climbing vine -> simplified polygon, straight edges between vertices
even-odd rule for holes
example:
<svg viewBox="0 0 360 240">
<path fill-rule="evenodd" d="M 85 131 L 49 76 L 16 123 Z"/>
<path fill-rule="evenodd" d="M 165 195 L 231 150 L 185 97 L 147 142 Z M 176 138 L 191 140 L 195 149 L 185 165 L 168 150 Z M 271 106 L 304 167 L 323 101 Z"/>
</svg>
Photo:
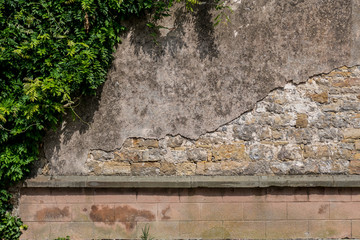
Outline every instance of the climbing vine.
<svg viewBox="0 0 360 240">
<path fill-rule="evenodd" d="M 169 15 L 171 6 L 176 2 L 183 2 L 186 8 L 191 11 L 195 5 L 199 4 L 198 0 L 0 0 L 0 153 L 0 239 L 17 239 L 21 234 L 21 230 L 26 228 L 20 219 L 11 215 L 10 195 L 6 189 L 24 178 L 29 172 L 29 165 L 38 158 L 39 148 L 44 132 L 48 129 L 57 125 L 66 109 L 71 108 L 82 95 L 89 94 L 94 94 L 96 89 L 104 82 L 111 62 L 114 46 L 121 41 L 120 34 L 127 29 L 121 24 L 129 18 L 140 17 L 146 14 L 150 20 L 147 26 L 154 27 L 159 19 Z M 214 0 L 216 7 L 223 6 L 219 0 Z"/>
</svg>

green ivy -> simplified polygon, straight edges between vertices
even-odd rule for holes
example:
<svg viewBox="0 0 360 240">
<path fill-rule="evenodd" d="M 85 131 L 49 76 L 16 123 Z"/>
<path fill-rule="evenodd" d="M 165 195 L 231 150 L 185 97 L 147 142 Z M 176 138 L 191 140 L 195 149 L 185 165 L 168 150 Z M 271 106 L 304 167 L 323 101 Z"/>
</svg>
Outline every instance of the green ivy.
<svg viewBox="0 0 360 240">
<path fill-rule="evenodd" d="M 112 61 L 112 55 L 115 45 L 120 42 L 120 34 L 126 29 L 121 23 L 130 18 L 140 17 L 146 14 L 150 16 L 151 22 L 147 25 L 154 28 L 157 20 L 169 15 L 171 6 L 176 2 L 183 2 L 188 10 L 192 11 L 194 5 L 199 3 L 198 0 L 0 0 L 0 153 L 0 239 L 18 239 L 24 226 L 19 218 L 11 217 L 9 203 L 10 196 L 5 189 L 23 179 L 29 172 L 30 164 L 38 158 L 40 144 L 45 130 L 55 126 L 59 123 L 65 110 L 72 107 L 81 96 L 87 94 L 94 94 L 96 89 L 105 81 L 108 69 Z M 215 0 L 218 6 L 222 5 L 219 0 Z"/>
</svg>

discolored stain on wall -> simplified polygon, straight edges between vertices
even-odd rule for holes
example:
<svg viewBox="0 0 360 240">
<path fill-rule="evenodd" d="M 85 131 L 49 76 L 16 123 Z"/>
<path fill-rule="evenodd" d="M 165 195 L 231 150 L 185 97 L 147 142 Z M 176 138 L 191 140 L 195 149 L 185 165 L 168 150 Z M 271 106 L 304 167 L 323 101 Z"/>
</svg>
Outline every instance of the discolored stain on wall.
<svg viewBox="0 0 360 240">
<path fill-rule="evenodd" d="M 324 214 L 326 211 L 327 213 L 328 205 L 324 204 L 325 205 L 321 205 L 318 211 L 318 214 Z"/>
<path fill-rule="evenodd" d="M 100 206 L 94 205 L 91 207 L 90 218 L 93 222 L 103 222 L 107 224 L 114 224 L 115 220 L 114 215 L 114 208 L 107 206 Z"/>
<path fill-rule="evenodd" d="M 103 206 L 94 205 L 91 207 L 91 211 L 89 215 L 91 220 L 94 222 L 102 222 L 106 224 L 112 225 L 116 222 L 120 222 L 124 224 L 127 230 L 131 231 L 135 228 L 136 222 L 141 221 L 155 221 L 155 215 L 151 211 L 147 210 L 141 210 L 133 208 L 127 205 L 115 207 Z"/>
<path fill-rule="evenodd" d="M 115 212 L 115 217 L 116 221 L 121 222 L 124 224 L 127 230 L 131 230 L 134 229 L 135 225 L 136 222 L 141 221 L 145 222 L 149 221 L 153 221 L 155 220 L 155 216 L 151 211 L 147 210 L 139 210 L 131 207 L 127 205 L 122 206 L 116 207 Z"/>
<path fill-rule="evenodd" d="M 62 209 L 61 209 L 58 207 L 53 207 L 49 208 L 44 208 L 36 212 L 35 219 L 37 221 L 42 222 L 46 221 L 59 220 L 66 217 L 70 217 L 70 214 L 69 207 L 65 207 Z"/>
<path fill-rule="evenodd" d="M 166 220 L 170 219 L 169 215 L 168 217 L 167 214 L 170 209 L 170 206 L 168 206 L 168 207 L 162 210 L 161 212 L 162 216 L 162 220 Z"/>
</svg>

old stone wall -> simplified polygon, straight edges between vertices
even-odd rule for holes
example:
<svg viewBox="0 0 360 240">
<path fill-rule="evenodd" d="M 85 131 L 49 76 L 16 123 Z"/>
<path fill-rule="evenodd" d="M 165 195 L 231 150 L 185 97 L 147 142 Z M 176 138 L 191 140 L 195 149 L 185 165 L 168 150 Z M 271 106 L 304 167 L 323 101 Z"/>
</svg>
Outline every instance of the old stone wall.
<svg viewBox="0 0 360 240">
<path fill-rule="evenodd" d="M 274 90 L 266 97 L 257 103 L 254 109 L 242 115 L 212 132 L 201 135 L 198 139 L 194 140 L 179 136 L 170 136 L 160 139 L 128 138 L 121 147 L 113 151 L 93 150 L 89 151 L 86 162 L 87 174 L 92 175 L 177 175 L 181 176 L 190 175 L 274 175 L 293 174 L 360 174 L 360 67 L 349 68 L 343 67 L 331 72 L 313 77 L 304 83 L 299 84 L 287 83 L 285 87 Z"/>
<path fill-rule="evenodd" d="M 22 191 L 20 214 L 25 223 L 29 225 L 29 229 L 20 239 L 25 240 L 53 239 L 69 235 L 72 240 L 81 239 L 139 239 L 146 224 L 150 227 L 149 234 L 156 239 L 281 239 L 360 238 L 360 188 L 300 188 L 210 189 L 86 189 L 82 188 L 68 189 L 29 188 Z"/>
<path fill-rule="evenodd" d="M 355 66 L 360 64 L 360 0 L 308 0 L 244 1 L 232 0 L 227 2 L 234 12 L 226 12 L 231 19 L 228 23 L 214 26 L 212 20 L 217 14 L 211 1 L 207 1 L 195 8 L 193 13 L 186 12 L 182 7 L 174 7 L 172 16 L 159 23 L 168 28 L 159 31 L 156 45 L 146 26 L 146 20 L 129 23 L 129 32 L 123 36 L 123 42 L 117 48 L 112 68 L 109 72 L 108 79 L 96 98 L 91 99 L 85 98 L 75 110 L 82 120 L 74 121 L 70 113 L 56 132 L 48 132 L 44 145 L 44 161 L 50 162 L 44 172 L 53 175 L 119 174 L 124 175 L 178 175 L 251 174 L 356 173 L 356 156 L 355 142 L 359 128 L 358 119 L 359 85 L 357 68 L 335 70 L 328 75 L 320 75 L 344 66 Z"/>
</svg>

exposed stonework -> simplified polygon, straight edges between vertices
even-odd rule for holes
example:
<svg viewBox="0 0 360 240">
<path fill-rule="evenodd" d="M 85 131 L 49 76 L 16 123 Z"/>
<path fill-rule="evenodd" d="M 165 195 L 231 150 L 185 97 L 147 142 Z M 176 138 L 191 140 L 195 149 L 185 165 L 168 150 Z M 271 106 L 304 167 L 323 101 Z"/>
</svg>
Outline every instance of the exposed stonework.
<svg viewBox="0 0 360 240">
<path fill-rule="evenodd" d="M 360 101 L 358 97 L 360 90 L 360 67 L 349 68 L 344 67 L 333 71 L 326 75 L 315 76 L 303 84 L 296 85 L 289 83 L 282 89 L 278 89 L 272 92 L 255 106 L 253 110 L 244 114 L 213 132 L 202 135 L 196 141 L 179 136 L 168 136 L 159 140 L 154 139 L 132 138 L 127 139 L 122 148 L 111 151 L 94 150 L 89 152 L 86 164 L 88 168 L 87 174 L 106 175 L 225 175 L 288 174 L 360 174 L 360 152 L 359 148 L 360 134 Z"/>
<path fill-rule="evenodd" d="M 227 123 L 254 107 L 255 103 L 267 96 L 271 91 L 292 81 L 298 83 L 307 80 L 311 75 L 328 72 L 343 65 L 352 66 L 360 63 L 360 21 L 359 0 L 310 0 L 306 1 L 272 0 L 238 1 L 232 0 L 230 4 L 234 12 L 230 14 L 231 21 L 227 25 L 213 26 L 212 20 L 216 13 L 208 0 L 192 13 L 187 13 L 181 8 L 175 8 L 173 16 L 161 23 L 169 29 L 162 29 L 156 45 L 145 26 L 146 21 L 133 23 L 122 44 L 118 46 L 113 67 L 99 97 L 99 103 L 87 101 L 76 111 L 89 126 L 80 121 L 74 122 L 69 115 L 57 133 L 49 133 L 45 141 L 45 155 L 51 163 L 52 174 L 66 175 L 73 174 L 88 174 L 87 155 L 92 148 L 110 151 L 120 148 L 127 138 L 136 137 L 160 139 L 168 135 L 181 135 L 192 140 Z M 314 117 L 303 111 L 293 111 L 294 115 L 281 115 L 281 110 L 287 106 L 266 100 L 271 105 L 267 106 L 270 117 L 265 128 L 253 135 L 254 128 L 262 126 L 257 118 L 255 125 L 235 124 L 223 133 L 235 135 L 227 140 L 230 145 L 218 151 L 230 151 L 250 141 L 245 147 L 245 154 L 250 160 L 242 168 L 244 173 L 259 172 L 288 172 L 291 164 L 299 164 L 293 161 L 283 163 L 289 158 L 295 158 L 304 151 L 296 141 L 308 142 L 313 136 Z M 197 142 L 184 140 L 181 146 L 189 150 L 170 149 L 170 145 L 163 146 L 163 140 L 152 150 L 142 150 L 141 160 L 147 159 L 146 165 L 157 165 L 148 173 L 174 172 L 181 174 L 179 168 L 186 169 L 186 174 L 193 174 L 195 164 L 200 174 L 217 174 L 223 167 L 217 159 L 224 158 L 203 147 L 194 147 L 185 145 L 207 144 L 201 142 L 205 135 Z M 332 102 L 331 93 L 321 90 L 311 92 L 307 100 L 312 99 L 312 106 L 323 104 L 330 108 L 337 108 L 336 104 Z M 322 172 L 342 172 L 344 162 L 339 161 L 339 170 L 332 170 L 328 164 L 321 165 L 313 163 L 312 150 L 308 150 L 308 172 L 317 172 L 319 168 L 326 168 Z M 286 136 L 276 128 L 297 124 L 298 126 L 290 135 L 297 138 L 290 144 L 280 143 Z M 236 153 L 228 153 L 226 170 L 231 173 L 238 162 Z M 116 165 L 116 170 L 108 170 L 107 174 L 129 174 L 128 164 Z M 342 103 L 340 111 L 349 111 L 359 106 L 350 101 Z M 143 163 L 134 161 L 130 174 L 140 173 Z M 271 137 L 279 142 L 276 148 L 263 142 Z M 204 163 L 204 151 L 215 159 Z M 279 164 L 270 166 L 261 162 L 271 160 Z M 357 79 L 338 84 L 351 85 Z M 267 111 L 255 113 L 256 117 L 261 117 Z M 281 161 L 276 160 L 282 148 Z M 330 113 L 326 111 L 325 118 L 331 118 Z M 359 97 L 359 92 L 355 89 L 354 96 Z M 197 162 L 197 154 L 201 156 L 201 162 Z M 179 161 L 187 162 L 180 167 Z M 166 160 L 155 158 L 165 156 Z M 216 137 L 224 137 L 218 132 Z M 142 148 L 133 144 L 132 148 Z M 323 142 L 315 140 L 314 144 Z M 292 90 L 286 89 L 286 94 Z M 328 157 L 322 153 L 324 159 Z"/>
</svg>

